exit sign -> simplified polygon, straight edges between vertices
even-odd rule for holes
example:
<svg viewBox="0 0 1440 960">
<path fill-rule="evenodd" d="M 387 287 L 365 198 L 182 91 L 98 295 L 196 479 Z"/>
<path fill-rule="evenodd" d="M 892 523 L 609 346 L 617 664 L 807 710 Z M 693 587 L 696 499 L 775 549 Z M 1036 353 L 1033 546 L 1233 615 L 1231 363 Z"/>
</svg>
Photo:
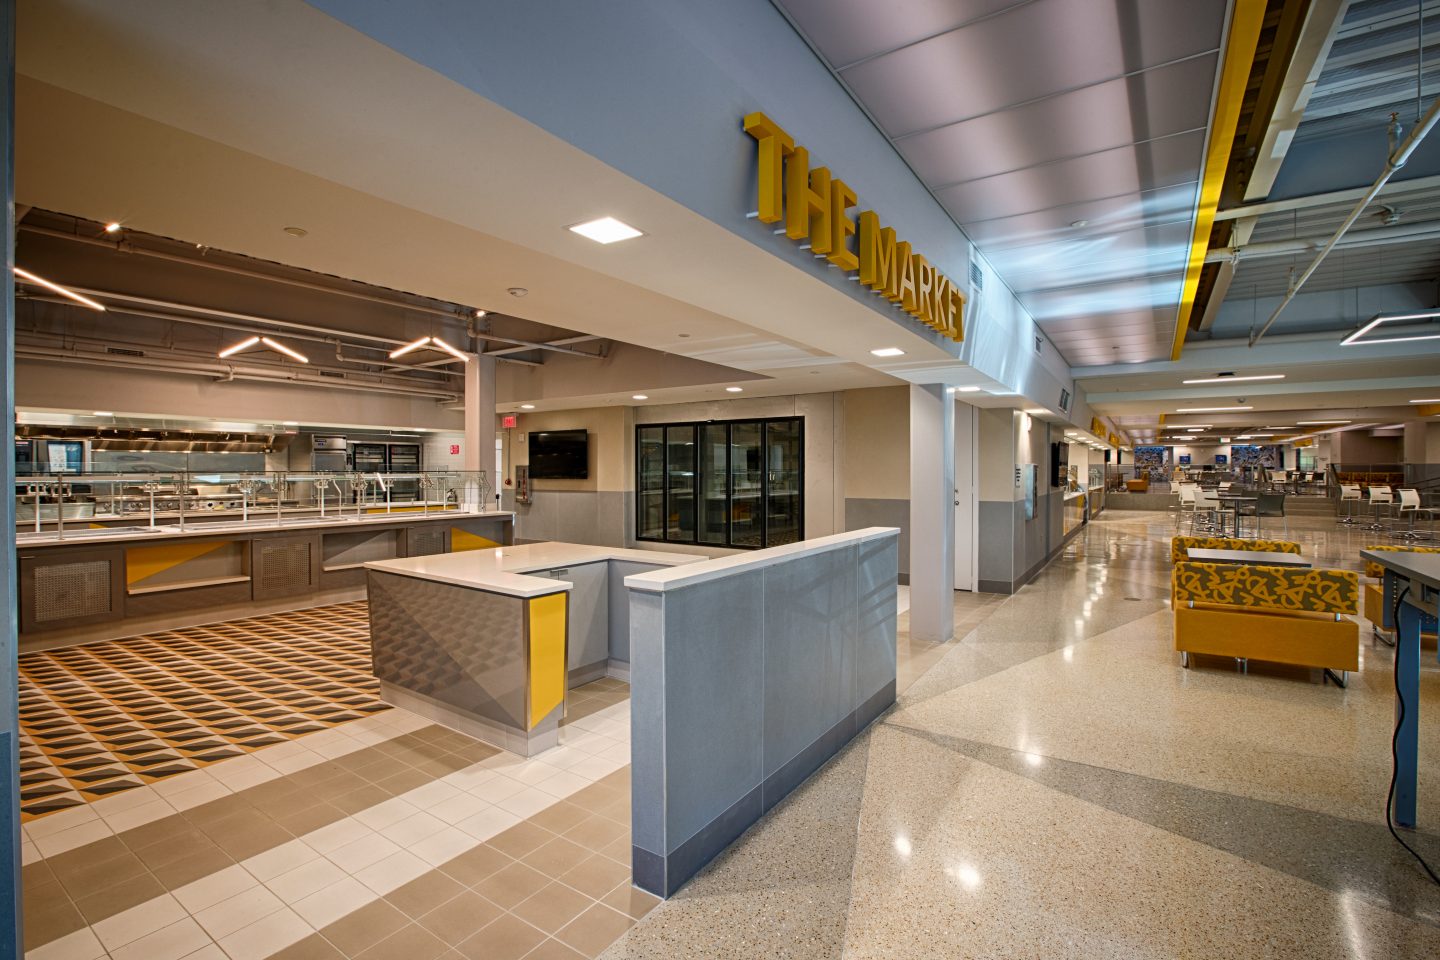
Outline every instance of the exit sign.
<svg viewBox="0 0 1440 960">
<path fill-rule="evenodd" d="M 502 416 L 502 429 L 512 429 L 517 427 L 518 419 L 516 414 L 507 414 Z"/>
<path fill-rule="evenodd" d="M 460 455 L 460 444 L 451 444 L 449 447 L 449 453 L 452 455 Z"/>
</svg>

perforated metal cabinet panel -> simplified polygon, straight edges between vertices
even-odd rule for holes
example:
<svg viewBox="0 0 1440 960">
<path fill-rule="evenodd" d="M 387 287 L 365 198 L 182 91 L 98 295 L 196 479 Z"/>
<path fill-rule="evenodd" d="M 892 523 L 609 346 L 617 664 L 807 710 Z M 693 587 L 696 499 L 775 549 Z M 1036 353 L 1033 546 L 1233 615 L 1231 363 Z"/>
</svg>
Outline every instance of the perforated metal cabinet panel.
<svg viewBox="0 0 1440 960">
<path fill-rule="evenodd" d="M 318 535 L 305 536 L 259 537 L 252 541 L 252 560 L 251 569 L 253 598 L 257 600 L 293 596 L 313 592 L 317 589 L 320 566 L 320 549 Z"/>
<path fill-rule="evenodd" d="M 60 549 L 45 553 L 20 556 L 20 609 L 21 631 L 40 631 L 120 618 L 123 614 L 123 556 L 119 550 L 76 550 Z"/>
<path fill-rule="evenodd" d="M 406 557 L 426 556 L 447 553 L 449 549 L 447 524 L 428 524 L 406 527 L 405 552 Z"/>
</svg>

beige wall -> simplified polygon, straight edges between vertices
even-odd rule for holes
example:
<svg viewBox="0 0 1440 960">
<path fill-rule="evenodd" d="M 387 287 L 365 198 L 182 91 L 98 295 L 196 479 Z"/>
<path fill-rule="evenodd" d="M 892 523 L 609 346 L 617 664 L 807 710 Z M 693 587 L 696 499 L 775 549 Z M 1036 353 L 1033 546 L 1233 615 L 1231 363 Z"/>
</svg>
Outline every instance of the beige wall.
<svg viewBox="0 0 1440 960">
<path fill-rule="evenodd" d="M 897 386 L 846 391 L 842 393 L 844 430 L 842 465 L 845 497 L 861 499 L 909 499 L 909 387 Z"/>
<path fill-rule="evenodd" d="M 519 413 L 516 428 L 501 431 L 505 468 L 505 478 L 513 482 L 515 466 L 529 464 L 528 433 L 550 430 L 585 429 L 589 435 L 589 477 L 583 480 L 548 479 L 532 480 L 532 489 L 539 490 L 581 491 L 621 491 L 629 489 L 629 459 L 626 451 L 630 449 L 627 408 L 617 407 Z"/>
<path fill-rule="evenodd" d="M 1023 491 L 1014 484 L 1014 469 L 1017 438 L 1016 413 L 1009 409 L 979 409 L 979 500 L 1001 502 L 1017 500 Z"/>
</svg>

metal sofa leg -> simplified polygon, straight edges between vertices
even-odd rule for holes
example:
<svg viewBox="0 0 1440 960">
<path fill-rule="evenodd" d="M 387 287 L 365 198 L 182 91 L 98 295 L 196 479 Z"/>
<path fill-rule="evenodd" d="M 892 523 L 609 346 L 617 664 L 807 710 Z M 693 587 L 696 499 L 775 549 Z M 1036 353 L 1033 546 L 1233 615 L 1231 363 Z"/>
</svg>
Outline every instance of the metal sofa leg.
<svg viewBox="0 0 1440 960">
<path fill-rule="evenodd" d="M 1326 679 L 1333 681 L 1336 685 L 1342 689 L 1347 688 L 1348 682 L 1348 671 L 1341 671 L 1338 675 L 1329 668 L 1324 668 L 1322 678 L 1322 686 Z"/>
<path fill-rule="evenodd" d="M 1190 665 L 1188 651 L 1180 651 L 1180 661 L 1183 668 L 1188 669 Z"/>
</svg>

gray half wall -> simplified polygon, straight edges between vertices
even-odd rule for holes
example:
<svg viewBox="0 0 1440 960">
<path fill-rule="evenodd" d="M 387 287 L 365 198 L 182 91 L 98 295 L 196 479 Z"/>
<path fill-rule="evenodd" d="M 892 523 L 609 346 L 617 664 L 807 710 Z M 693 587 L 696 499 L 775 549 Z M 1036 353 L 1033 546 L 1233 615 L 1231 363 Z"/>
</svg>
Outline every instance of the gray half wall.
<svg viewBox="0 0 1440 960">
<path fill-rule="evenodd" d="M 844 502 L 845 531 L 852 531 L 878 526 L 899 528 L 899 571 L 902 583 L 908 580 L 910 502 L 908 498 L 898 499 L 862 498 L 846 498 Z"/>
<path fill-rule="evenodd" d="M 828 550 L 760 567 L 741 568 L 724 577 L 659 593 L 630 590 L 632 665 L 632 866 L 635 885 L 667 898 L 895 701 L 898 535 L 892 532 L 877 538 L 841 543 Z"/>
<path fill-rule="evenodd" d="M 515 536 L 518 541 L 556 541 L 619 547 L 625 546 L 628 532 L 626 493 L 619 491 L 569 491 L 533 490 L 530 504 L 513 504 L 516 515 Z"/>
</svg>

